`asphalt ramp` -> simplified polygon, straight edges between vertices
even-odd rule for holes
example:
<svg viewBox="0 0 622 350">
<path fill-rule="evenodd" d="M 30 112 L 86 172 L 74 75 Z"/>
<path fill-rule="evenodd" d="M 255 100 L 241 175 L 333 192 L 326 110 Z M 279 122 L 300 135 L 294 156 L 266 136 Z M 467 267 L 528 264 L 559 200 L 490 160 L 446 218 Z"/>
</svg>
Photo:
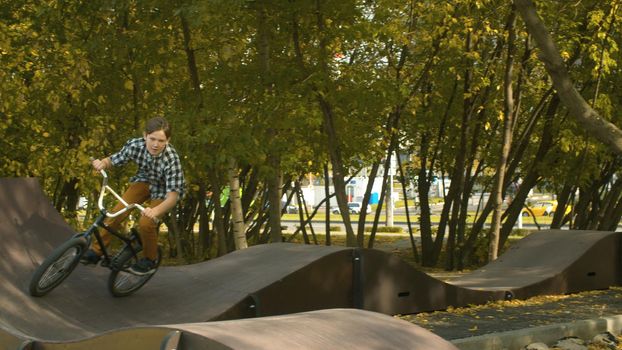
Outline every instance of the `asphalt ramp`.
<svg viewBox="0 0 622 350">
<path fill-rule="evenodd" d="M 619 256 L 620 234 L 612 232 L 588 231 L 544 231 L 532 234 L 515 245 L 497 261 L 449 283 L 434 278 L 412 267 L 391 254 L 371 249 L 319 246 L 283 243 L 258 245 L 199 264 L 161 268 L 151 281 L 135 294 L 124 298 L 113 298 L 106 287 L 109 270 L 104 268 L 79 266 L 70 277 L 48 295 L 40 298 L 31 297 L 27 291 L 31 274 L 43 259 L 73 233 L 42 192 L 36 179 L 10 178 L 0 180 L 0 274 L 4 280 L 0 287 L 0 344 L 10 344 L 6 349 L 19 347 L 50 348 L 56 344 L 107 344 L 119 339 L 149 338 L 160 347 L 166 339 L 170 344 L 196 341 L 225 347 L 216 348 L 238 348 L 250 338 L 226 327 L 247 327 L 249 332 L 266 343 L 293 340 L 309 349 L 325 340 L 318 332 L 326 333 L 326 348 L 346 348 L 344 344 L 356 344 L 357 348 L 381 348 L 354 332 L 346 320 L 367 318 L 359 326 L 367 330 L 386 323 L 393 331 L 386 333 L 385 342 L 401 339 L 400 331 L 414 336 L 419 343 L 440 340 L 431 333 L 404 322 L 388 322 L 391 315 L 443 310 L 450 306 L 463 306 L 508 298 L 525 298 L 539 294 L 566 293 L 605 288 L 619 284 Z M 339 345 L 329 346 L 332 340 L 327 329 L 319 327 L 324 321 L 328 327 L 344 330 Z M 216 333 L 230 340 L 231 347 L 215 337 Z M 258 332 L 273 325 L 279 332 Z M 205 327 L 211 331 L 209 336 L 201 335 Z M 398 348 L 429 349 L 410 345 Z"/>
</svg>

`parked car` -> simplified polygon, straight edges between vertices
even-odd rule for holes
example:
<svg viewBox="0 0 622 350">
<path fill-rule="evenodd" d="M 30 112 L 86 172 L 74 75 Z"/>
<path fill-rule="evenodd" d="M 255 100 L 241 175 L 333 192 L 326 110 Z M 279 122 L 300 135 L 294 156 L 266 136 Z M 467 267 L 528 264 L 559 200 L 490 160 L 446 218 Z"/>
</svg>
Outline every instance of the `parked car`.
<svg viewBox="0 0 622 350">
<path fill-rule="evenodd" d="M 528 205 L 528 208 L 532 211 L 534 216 L 550 216 L 554 215 L 554 214 L 557 209 L 558 204 L 556 200 L 541 200 L 543 201 L 538 201 L 531 205 Z M 530 212 L 527 208 L 523 208 L 521 214 L 523 217 L 531 216 Z M 566 205 L 566 214 L 570 213 L 571 209 L 571 205 Z"/>
<path fill-rule="evenodd" d="M 351 202 L 347 204 L 350 211 L 350 213 L 356 214 L 360 214 L 361 212 L 362 207 L 362 203 L 358 202 Z M 366 208 L 366 212 L 367 214 L 371 213 L 371 209 L 369 205 Z"/>
<path fill-rule="evenodd" d="M 293 205 L 287 205 L 286 209 L 286 213 L 290 214 L 294 214 L 298 213 L 298 207 Z"/>
<path fill-rule="evenodd" d="M 352 202 L 348 203 L 349 212 L 353 214 L 360 214 L 362 206 L 362 203 L 358 202 Z M 331 206 L 331 210 L 330 208 L 331 213 L 336 214 L 340 214 L 340 210 L 338 206 L 334 205 L 336 206 Z M 366 213 L 369 214 L 371 213 L 371 207 L 368 205 L 366 209 Z"/>
</svg>

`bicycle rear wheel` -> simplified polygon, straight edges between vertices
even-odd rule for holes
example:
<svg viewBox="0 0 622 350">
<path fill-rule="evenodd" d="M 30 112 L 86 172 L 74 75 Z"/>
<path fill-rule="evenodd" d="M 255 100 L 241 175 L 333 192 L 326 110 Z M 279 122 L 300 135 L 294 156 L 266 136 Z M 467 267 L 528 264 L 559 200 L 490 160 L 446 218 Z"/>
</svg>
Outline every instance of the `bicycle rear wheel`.
<svg viewBox="0 0 622 350">
<path fill-rule="evenodd" d="M 82 237 L 74 237 L 64 243 L 53 251 L 41 264 L 34 272 L 29 285 L 29 292 L 32 296 L 39 297 L 43 296 L 58 286 L 64 279 L 68 277 L 77 265 L 82 255 L 85 251 L 87 246 L 86 240 Z"/>
<path fill-rule="evenodd" d="M 138 257 L 129 249 L 125 249 L 115 258 L 115 262 L 112 266 L 112 270 L 108 280 L 108 288 L 111 294 L 116 297 L 122 297 L 127 296 L 135 292 L 150 280 L 157 271 L 161 261 L 162 253 L 161 247 L 158 246 L 158 255 L 155 264 L 156 271 L 150 274 L 138 276 L 126 270 L 138 261 Z"/>
</svg>

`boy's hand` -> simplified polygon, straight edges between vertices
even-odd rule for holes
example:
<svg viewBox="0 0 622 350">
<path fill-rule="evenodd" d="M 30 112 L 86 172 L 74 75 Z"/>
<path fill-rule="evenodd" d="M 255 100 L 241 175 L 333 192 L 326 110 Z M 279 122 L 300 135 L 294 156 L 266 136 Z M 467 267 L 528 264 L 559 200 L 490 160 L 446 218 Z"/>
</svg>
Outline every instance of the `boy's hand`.
<svg viewBox="0 0 622 350">
<path fill-rule="evenodd" d="M 142 211 L 142 215 L 146 217 L 151 219 L 156 222 L 158 221 L 156 210 L 153 209 L 155 208 L 148 208 L 150 207 L 146 208 Z"/>
<path fill-rule="evenodd" d="M 96 159 L 92 161 L 92 165 L 93 167 L 96 171 L 100 171 L 106 169 L 107 167 L 107 163 L 105 159 L 103 160 Z"/>
</svg>

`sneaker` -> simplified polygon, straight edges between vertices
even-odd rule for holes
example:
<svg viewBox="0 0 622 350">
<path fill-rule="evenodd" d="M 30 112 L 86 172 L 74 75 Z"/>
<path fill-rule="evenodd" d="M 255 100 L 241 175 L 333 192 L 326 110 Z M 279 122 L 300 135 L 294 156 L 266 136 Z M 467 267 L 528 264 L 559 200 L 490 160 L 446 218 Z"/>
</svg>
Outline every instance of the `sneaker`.
<svg viewBox="0 0 622 350">
<path fill-rule="evenodd" d="M 155 268 L 155 262 L 147 258 L 141 258 L 138 262 L 131 266 L 128 270 L 131 273 L 137 275 L 144 275 L 154 273 L 156 269 Z"/>
<path fill-rule="evenodd" d="M 96 252 L 91 249 L 89 249 L 81 256 L 80 261 L 82 263 L 86 265 L 91 265 L 91 264 L 95 265 L 100 261 L 102 257 L 96 253 Z"/>
</svg>

